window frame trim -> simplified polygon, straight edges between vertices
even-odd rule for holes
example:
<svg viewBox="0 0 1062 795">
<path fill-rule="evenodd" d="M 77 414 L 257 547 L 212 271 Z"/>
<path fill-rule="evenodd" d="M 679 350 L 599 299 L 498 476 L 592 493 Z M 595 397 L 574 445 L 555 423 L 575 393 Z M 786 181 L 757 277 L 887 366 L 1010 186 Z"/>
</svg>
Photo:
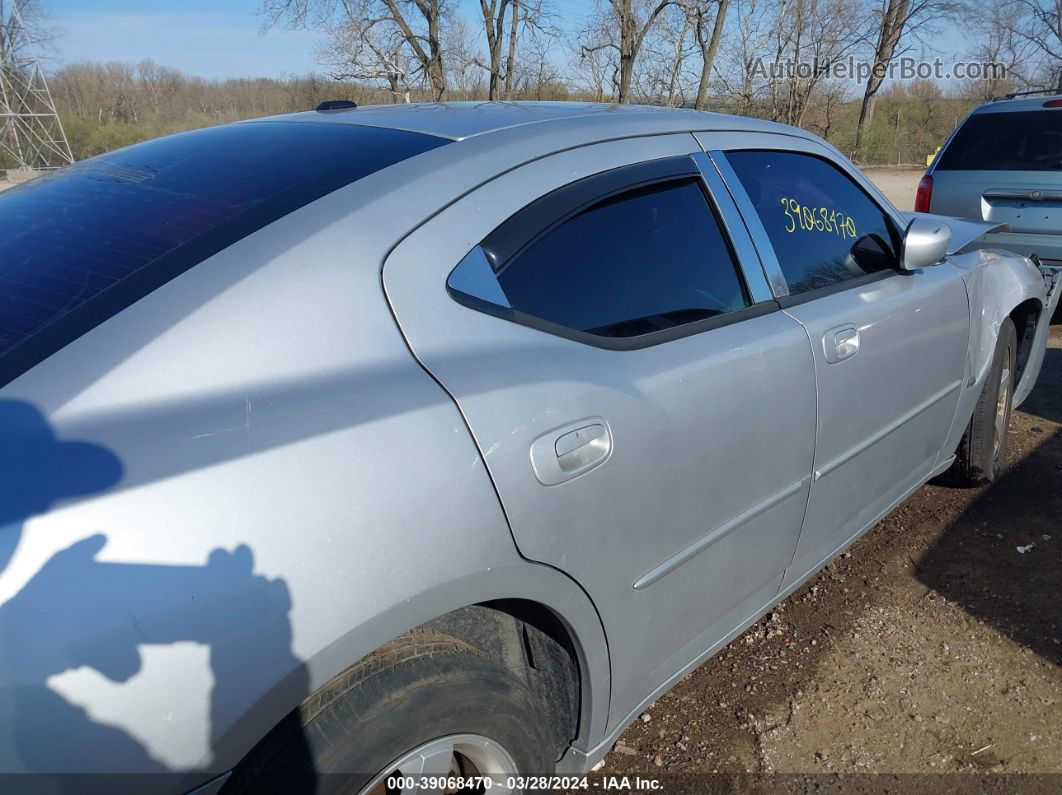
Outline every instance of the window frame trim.
<svg viewBox="0 0 1062 795">
<path fill-rule="evenodd" d="M 446 292 L 456 303 L 478 312 L 600 349 L 622 351 L 643 349 L 778 311 L 782 309 L 771 293 L 760 268 L 752 269 L 759 259 L 750 259 L 755 252 L 743 222 L 736 231 L 731 225 L 741 218 L 728 191 L 719 196 L 720 183 L 714 186 L 705 177 L 704 164 L 697 159 L 703 152 L 695 151 L 688 154 L 670 156 L 628 164 L 577 179 L 537 198 L 517 211 L 485 236 L 470 252 L 480 247 L 493 271 L 497 273 L 515 260 L 534 243 L 583 211 L 614 196 L 658 184 L 688 180 L 695 181 L 730 253 L 735 275 L 748 303 L 746 307 L 677 326 L 628 337 L 606 337 L 575 329 L 518 310 L 497 305 L 450 287 L 450 276 L 464 260 L 464 256 L 448 273 L 445 284 Z"/>
<path fill-rule="evenodd" d="M 744 308 L 669 328 L 627 337 L 611 337 L 599 336 L 555 323 L 524 312 L 499 306 L 467 294 L 451 289 L 447 285 L 447 292 L 455 302 L 472 310 L 555 336 L 604 350 L 619 351 L 640 350 L 782 310 L 777 300 L 754 303 Z"/>
</svg>

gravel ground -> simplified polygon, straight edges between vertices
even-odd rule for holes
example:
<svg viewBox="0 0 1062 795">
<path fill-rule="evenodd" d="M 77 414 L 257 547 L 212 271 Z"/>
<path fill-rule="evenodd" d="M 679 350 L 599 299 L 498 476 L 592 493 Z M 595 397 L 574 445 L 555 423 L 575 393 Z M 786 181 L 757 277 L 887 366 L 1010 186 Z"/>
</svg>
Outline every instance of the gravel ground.
<svg viewBox="0 0 1062 795">
<path fill-rule="evenodd" d="M 753 774 L 752 781 L 765 774 L 801 774 L 795 779 L 772 777 L 768 789 L 822 790 L 823 777 L 808 785 L 808 774 L 893 774 L 831 778 L 838 791 L 1062 791 L 1062 607 L 1059 579 L 1062 545 L 1062 326 L 1054 325 L 1038 386 L 1012 421 L 1007 473 L 992 487 L 969 491 L 929 485 L 920 490 L 814 579 L 710 661 L 694 671 L 629 728 L 606 759 L 601 775 L 681 773 L 690 791 L 705 789 L 705 779 L 692 773 Z M 909 778 L 905 774 L 937 774 L 945 771 L 970 775 Z M 1044 773 L 1052 776 L 976 776 L 1001 773 Z M 736 791 L 733 778 L 724 777 L 727 791 Z"/>
<path fill-rule="evenodd" d="M 913 210 L 917 185 L 925 171 L 925 167 L 915 166 L 908 167 L 864 168 L 864 172 L 900 211 L 909 211 Z"/>
</svg>

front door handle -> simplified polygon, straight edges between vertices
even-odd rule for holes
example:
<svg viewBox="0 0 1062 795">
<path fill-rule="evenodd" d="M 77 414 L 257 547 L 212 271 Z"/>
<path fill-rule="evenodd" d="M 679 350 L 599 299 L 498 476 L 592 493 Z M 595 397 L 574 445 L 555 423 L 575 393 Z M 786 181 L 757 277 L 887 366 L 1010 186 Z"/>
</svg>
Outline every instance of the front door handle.
<svg viewBox="0 0 1062 795">
<path fill-rule="evenodd" d="M 610 429 L 603 418 L 593 417 L 568 424 L 541 436 L 532 443 L 530 454 L 533 471 L 537 480 L 544 485 L 555 485 L 580 475 L 605 462 L 612 451 L 612 438 Z"/>
<path fill-rule="evenodd" d="M 860 351 L 860 336 L 858 330 L 853 324 L 835 328 L 826 332 L 823 338 L 823 346 L 825 358 L 828 363 L 833 364 L 852 358 Z"/>
</svg>

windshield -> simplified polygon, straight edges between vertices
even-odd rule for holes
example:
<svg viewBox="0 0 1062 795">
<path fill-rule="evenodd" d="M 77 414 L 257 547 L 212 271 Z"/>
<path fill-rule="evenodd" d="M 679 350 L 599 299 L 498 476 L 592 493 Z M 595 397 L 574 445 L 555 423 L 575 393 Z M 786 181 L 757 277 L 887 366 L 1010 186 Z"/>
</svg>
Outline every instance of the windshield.
<svg viewBox="0 0 1062 795">
<path fill-rule="evenodd" d="M 1039 110 L 975 114 L 967 119 L 945 150 L 936 166 L 936 170 L 1000 170 L 1033 171 L 1062 170 L 1062 109 Z"/>
<path fill-rule="evenodd" d="M 247 235 L 330 192 L 399 161 L 446 143 L 445 139 L 404 131 L 343 124 L 253 122 L 208 128 L 157 139 L 96 157 L 0 194 L 0 386 L 162 284 Z"/>
</svg>

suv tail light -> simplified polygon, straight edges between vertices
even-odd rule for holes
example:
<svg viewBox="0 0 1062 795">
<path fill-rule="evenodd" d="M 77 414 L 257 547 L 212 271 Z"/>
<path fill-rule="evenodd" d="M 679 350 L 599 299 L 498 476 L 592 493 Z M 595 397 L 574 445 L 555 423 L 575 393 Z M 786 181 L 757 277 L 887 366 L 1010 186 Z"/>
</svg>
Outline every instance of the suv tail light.
<svg viewBox="0 0 1062 795">
<path fill-rule="evenodd" d="M 1043 105 L 1043 107 L 1048 108 L 1058 108 L 1062 107 L 1062 99 L 1056 99 L 1047 101 Z"/>
<path fill-rule="evenodd" d="M 914 212 L 930 212 L 930 208 L 933 185 L 933 177 L 927 174 L 922 177 L 917 188 L 914 206 Z"/>
</svg>

